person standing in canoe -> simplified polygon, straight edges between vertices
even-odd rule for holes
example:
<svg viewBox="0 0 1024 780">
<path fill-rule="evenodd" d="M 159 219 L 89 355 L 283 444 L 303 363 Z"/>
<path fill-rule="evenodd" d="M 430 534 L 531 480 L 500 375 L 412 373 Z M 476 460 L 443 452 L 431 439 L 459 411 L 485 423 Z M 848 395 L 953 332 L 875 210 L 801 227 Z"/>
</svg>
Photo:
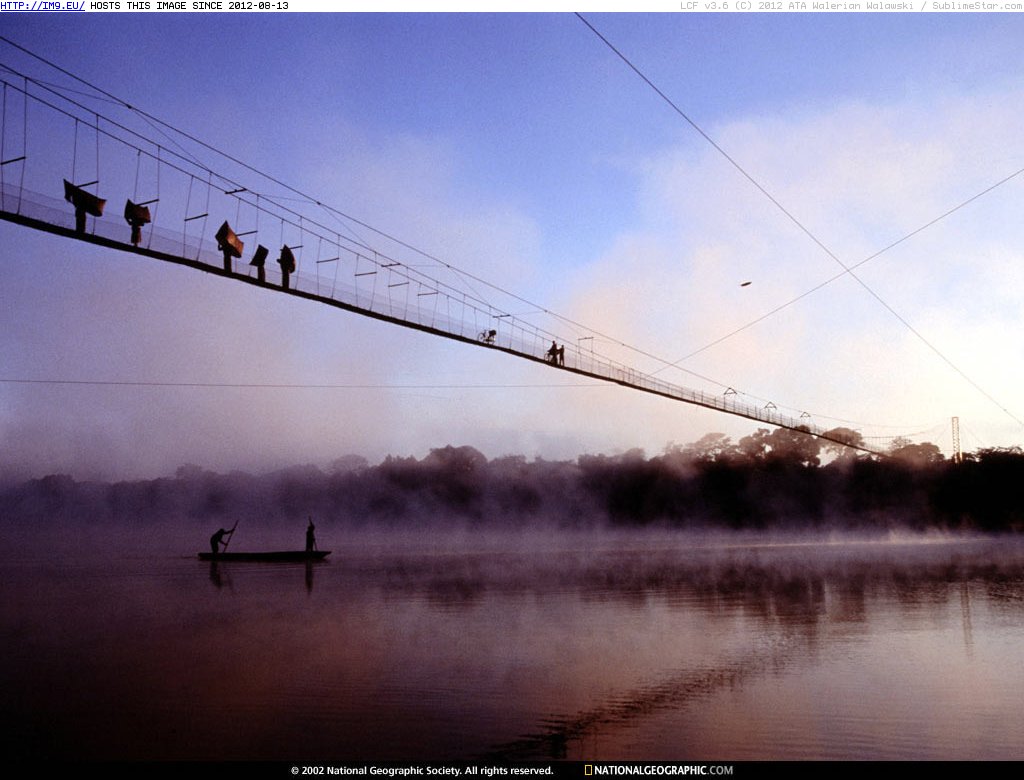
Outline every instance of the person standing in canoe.
<svg viewBox="0 0 1024 780">
<path fill-rule="evenodd" d="M 224 539 L 225 536 L 230 537 L 234 532 L 234 528 L 229 531 L 221 528 L 211 536 L 210 541 L 211 553 L 216 556 L 220 551 L 220 546 L 222 545 L 226 548 L 229 542 Z"/>
<path fill-rule="evenodd" d="M 310 516 L 308 520 L 308 525 L 306 531 L 306 544 L 305 549 L 307 553 L 316 550 L 315 527 Z"/>
</svg>

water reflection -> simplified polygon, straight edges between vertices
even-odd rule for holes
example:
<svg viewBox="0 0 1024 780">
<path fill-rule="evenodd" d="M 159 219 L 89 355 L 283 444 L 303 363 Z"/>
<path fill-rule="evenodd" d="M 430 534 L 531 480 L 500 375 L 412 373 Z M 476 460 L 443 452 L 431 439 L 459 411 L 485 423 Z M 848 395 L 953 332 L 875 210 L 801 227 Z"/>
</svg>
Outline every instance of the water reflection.
<svg viewBox="0 0 1024 780">
<path fill-rule="evenodd" d="M 492 554 L 408 555 L 392 559 L 351 559 L 346 565 L 365 583 L 378 583 L 385 593 L 408 597 L 426 595 L 428 603 L 444 606 L 476 604 L 489 593 L 542 593 L 575 591 L 585 600 L 626 602 L 640 606 L 655 596 L 685 607 L 697 601 L 710 611 L 729 611 L 741 606 L 745 613 L 766 619 L 807 623 L 823 619 L 835 622 L 859 622 L 867 619 L 866 600 L 870 596 L 884 596 L 912 609 L 945 604 L 953 593 L 963 596 L 966 583 L 983 582 L 991 599 L 1019 599 L 1018 587 L 1024 566 L 1019 554 L 994 545 L 979 544 L 938 547 L 854 545 L 843 546 L 759 548 L 720 550 L 621 551 L 580 554 Z M 1006 592 L 1000 584 L 1014 583 Z M 990 555 L 1001 559 L 993 565 Z"/>
<path fill-rule="evenodd" d="M 209 567 L 209 577 L 212 584 L 218 589 L 224 588 L 226 577 L 222 575 L 220 565 L 215 561 L 211 561 Z M 230 585 L 230 580 L 228 580 L 228 584 Z"/>
<path fill-rule="evenodd" d="M 284 568 L 294 570 L 301 568 L 304 572 L 304 586 L 307 594 L 312 594 L 314 582 L 314 567 L 320 565 L 327 565 L 324 561 L 288 562 L 244 562 L 240 563 L 220 562 L 214 560 L 209 563 L 209 580 L 216 589 L 220 590 L 226 586 L 230 591 L 234 590 L 231 572 L 236 567 L 248 568 L 259 567 L 267 567 Z"/>
<path fill-rule="evenodd" d="M 752 676 L 781 671 L 790 657 L 786 647 L 781 645 L 774 648 L 765 648 L 732 658 L 722 659 L 716 666 L 677 673 L 650 684 L 615 695 L 596 707 L 569 717 L 549 716 L 539 721 L 543 731 L 494 748 L 482 756 L 483 760 L 522 761 L 567 758 L 571 743 L 582 740 L 592 732 L 622 729 L 661 710 L 675 710 L 712 695 L 722 689 L 735 688 Z"/>
<path fill-rule="evenodd" d="M 329 564 L 196 564 L 195 559 L 156 557 L 6 561 L 0 631 L 7 661 L 0 671 L 0 722 L 18 757 L 176 759 L 320 759 L 569 758 L 1024 758 L 1024 746 L 1015 726 L 1024 682 L 1017 651 L 1024 636 L 1024 545 L 1002 541 L 947 544 L 829 545 L 712 544 L 684 537 L 632 537 L 607 544 L 546 536 L 542 545 L 483 544 L 476 538 L 446 547 L 425 536 L 423 546 L 352 542 L 349 553 Z"/>
<path fill-rule="evenodd" d="M 939 697 L 947 695 L 941 679 L 949 669 L 975 662 L 972 594 L 998 583 L 1014 583 L 1011 591 L 1019 596 L 1024 575 L 1024 560 L 1014 544 L 1008 550 L 990 542 L 971 545 L 852 545 L 753 547 L 740 550 L 620 550 L 561 558 L 558 565 L 544 566 L 534 559 L 524 568 L 499 555 L 410 557 L 382 570 L 385 592 L 423 598 L 430 606 L 478 603 L 491 594 L 573 593 L 585 604 L 622 604 L 639 611 L 657 603 L 710 620 L 709 630 L 718 634 L 719 652 L 701 655 L 696 664 L 661 674 L 638 688 L 621 688 L 589 707 L 567 713 L 545 713 L 518 739 L 502 743 L 481 754 L 488 758 L 593 758 L 596 744 L 611 758 L 626 755 L 640 759 L 653 753 L 628 753 L 614 734 L 636 738 L 637 724 L 658 713 L 678 713 L 699 701 L 749 684 L 751 680 L 790 675 L 795 667 L 827 663 L 826 655 L 876 642 L 886 631 L 917 630 L 927 655 L 946 644 L 928 648 L 949 625 L 958 623 L 964 656 L 948 655 L 929 680 Z M 891 756 L 959 755 L 956 739 L 942 745 L 894 738 Z M 789 747 L 774 745 L 754 758 L 781 752 L 795 758 L 816 757 L 797 736 Z M 996 697 L 1009 715 L 1021 690 L 1020 674 L 1007 682 L 1015 693 Z M 995 755 L 1022 755 L 1024 748 L 1015 736 L 992 748 Z M 1014 663 L 1009 655 L 986 659 L 996 677 Z M 894 691 L 881 687 L 864 697 L 880 708 Z M 854 757 L 875 757 L 886 752 L 870 742 L 850 754 Z M 898 727 L 907 732 L 923 726 L 911 721 L 930 707 L 925 704 Z M 979 700 L 960 708 L 963 713 L 980 713 L 990 704 Z M 753 647 L 730 652 L 736 633 Z M 721 631 L 732 620 L 736 632 Z M 708 757 L 724 755 L 711 750 Z"/>
<path fill-rule="evenodd" d="M 961 581 L 960 588 L 960 599 L 964 644 L 965 652 L 968 658 L 973 658 L 973 631 L 971 623 L 970 600 L 970 591 L 966 581 Z"/>
</svg>

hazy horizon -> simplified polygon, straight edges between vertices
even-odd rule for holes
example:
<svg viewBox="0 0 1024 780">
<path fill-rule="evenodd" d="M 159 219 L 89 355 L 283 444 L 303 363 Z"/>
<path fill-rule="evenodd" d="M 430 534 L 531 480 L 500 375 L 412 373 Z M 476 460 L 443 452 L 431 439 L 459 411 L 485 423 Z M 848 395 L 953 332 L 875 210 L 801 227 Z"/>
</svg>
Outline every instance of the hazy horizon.
<svg viewBox="0 0 1024 780">
<path fill-rule="evenodd" d="M 1006 182 L 857 269 L 858 276 L 997 402 L 985 398 L 848 277 L 730 337 L 726 334 L 833 277 L 840 268 L 668 107 L 572 14 L 400 14 L 233 15 L 231 67 L 224 67 L 224 16 L 83 14 L 72 28 L 52 15 L 9 15 L 5 36 L 342 210 L 539 305 L 670 361 L 698 351 L 676 371 L 608 342 L 596 345 L 640 369 L 721 396 L 727 386 L 760 409 L 770 403 L 821 426 L 848 425 L 869 436 L 917 435 L 951 452 L 950 417 L 959 416 L 964 450 L 1020 442 L 1011 402 L 1024 380 L 1024 346 L 1017 342 L 1024 228 L 1016 213 L 1022 164 L 1021 15 L 599 14 L 587 17 L 848 265 L 856 264 L 1002 180 Z M 70 241 L 1 222 L 5 276 L 0 301 L 0 470 L 136 478 L 165 474 L 190 461 L 218 471 L 265 469 L 357 452 L 376 462 L 389 454 L 422 456 L 444 442 L 463 442 L 494 458 L 510 452 L 551 459 L 661 447 L 718 430 L 736 439 L 752 431 L 750 422 L 558 373 L 552 369 L 125 253 Z M 156 188 L 152 171 L 111 170 L 117 161 L 83 127 L 68 128 L 37 188 L 59 199 L 62 176 L 100 177 L 111 200 Z M 81 92 L 86 90 L 4 44 L 1 62 Z M 164 190 L 157 225 L 180 232 L 183 215 Z M 21 124 L 7 122 L 4 148 L 17 156 Z M 107 385 L 20 384 L 10 380 L 112 382 Z M 174 387 L 177 382 L 283 387 Z"/>
</svg>

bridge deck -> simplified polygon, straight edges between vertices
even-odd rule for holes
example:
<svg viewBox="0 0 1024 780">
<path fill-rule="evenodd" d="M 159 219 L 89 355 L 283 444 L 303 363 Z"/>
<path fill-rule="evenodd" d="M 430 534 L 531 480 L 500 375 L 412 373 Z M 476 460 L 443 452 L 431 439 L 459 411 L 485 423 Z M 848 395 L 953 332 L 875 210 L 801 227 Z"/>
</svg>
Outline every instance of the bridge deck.
<svg viewBox="0 0 1024 780">
<path fill-rule="evenodd" d="M 183 233 L 175 234 L 152 227 L 146 229 L 146 238 L 138 247 L 128 243 L 129 229 L 117 220 L 89 218 L 85 232 L 76 232 L 71 204 L 6 184 L 0 192 L 0 218 L 29 228 L 183 266 L 258 287 L 336 307 L 354 313 L 472 345 L 501 352 L 584 377 L 605 381 L 665 398 L 846 444 L 805 420 L 781 414 L 776 410 L 744 403 L 734 395 L 711 394 L 670 383 L 572 344 L 565 344 L 565 365 L 554 365 L 546 354 L 551 334 L 511 315 L 501 319 L 475 302 L 456 298 L 450 291 L 425 287 L 421 281 L 407 279 L 382 291 L 358 286 L 358 270 L 352 272 L 353 284 L 337 283 L 337 273 L 331 283 L 297 273 L 291 276 L 289 288 L 282 287 L 279 274 L 268 268 L 268 281 L 259 281 L 248 264 L 236 260 L 248 273 L 224 269 L 222 256 L 211 242 Z M 429 296 L 435 305 L 429 309 L 409 300 L 411 285 L 419 285 L 418 297 Z M 405 298 L 395 299 L 390 288 L 406 286 Z M 493 341 L 482 340 L 479 335 L 492 329 L 496 332 Z M 863 445 L 853 449 L 879 454 L 884 454 Z M 360 256 L 352 257 L 357 270 Z M 370 274 L 384 273 L 379 267 Z"/>
</svg>

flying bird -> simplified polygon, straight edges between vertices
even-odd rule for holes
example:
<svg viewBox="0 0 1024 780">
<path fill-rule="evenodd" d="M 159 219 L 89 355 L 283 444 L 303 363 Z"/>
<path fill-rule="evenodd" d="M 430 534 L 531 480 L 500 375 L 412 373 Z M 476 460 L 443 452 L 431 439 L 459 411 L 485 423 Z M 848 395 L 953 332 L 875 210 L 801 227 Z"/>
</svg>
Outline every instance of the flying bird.
<svg viewBox="0 0 1024 780">
<path fill-rule="evenodd" d="M 750 285 L 751 283 L 751 281 L 745 281 L 740 284 L 741 287 L 746 287 Z"/>
</svg>

